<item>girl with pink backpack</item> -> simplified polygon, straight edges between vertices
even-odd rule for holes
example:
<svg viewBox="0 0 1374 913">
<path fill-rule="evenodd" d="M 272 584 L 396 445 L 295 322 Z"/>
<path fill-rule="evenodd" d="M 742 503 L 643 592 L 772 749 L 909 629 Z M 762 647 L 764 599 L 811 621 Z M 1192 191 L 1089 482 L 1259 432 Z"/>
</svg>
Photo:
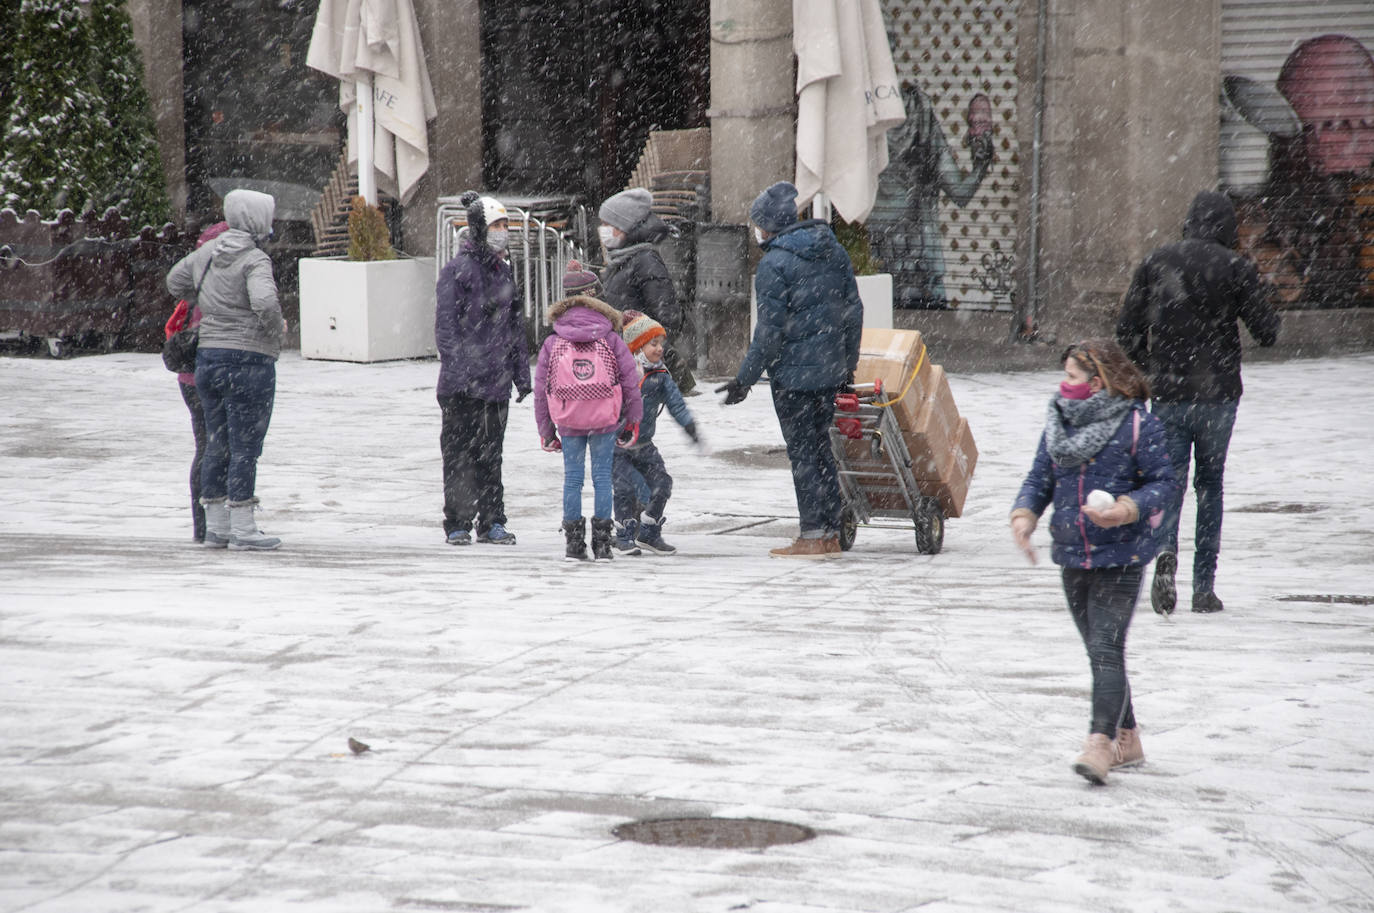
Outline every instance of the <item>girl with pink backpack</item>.
<svg viewBox="0 0 1374 913">
<path fill-rule="evenodd" d="M 593 296 L 600 289 L 600 282 L 576 260 L 569 262 L 563 281 L 564 299 L 554 304 L 549 313 L 554 332 L 541 346 L 534 381 L 535 417 L 544 451 L 562 452 L 564 461 L 563 520 L 567 560 L 587 560 L 586 525 L 582 512 L 582 491 L 585 475 L 586 453 L 590 453 L 594 491 L 592 527 L 592 556 L 599 561 L 612 559 L 613 519 L 613 490 L 612 471 L 615 447 L 634 444 L 642 414 L 638 366 L 622 337 L 622 314 Z"/>
</svg>

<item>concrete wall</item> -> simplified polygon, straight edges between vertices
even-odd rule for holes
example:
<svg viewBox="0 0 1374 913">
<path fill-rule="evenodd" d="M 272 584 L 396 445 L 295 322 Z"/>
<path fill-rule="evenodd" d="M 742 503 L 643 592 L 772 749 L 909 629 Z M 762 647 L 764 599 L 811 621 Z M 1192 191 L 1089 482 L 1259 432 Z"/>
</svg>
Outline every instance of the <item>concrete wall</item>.
<svg viewBox="0 0 1374 913">
<path fill-rule="evenodd" d="M 430 167 L 403 213 L 404 250 L 412 255 L 434 255 L 436 198 L 482 187 L 482 122 L 480 17 L 478 0 L 414 0 L 439 114 L 429 125 Z"/>
<path fill-rule="evenodd" d="M 187 196 L 185 174 L 185 145 L 182 64 L 182 0 L 129 0 L 127 7 L 132 21 L 134 39 L 142 54 L 146 85 L 155 118 L 161 156 L 177 223 L 184 219 Z"/>
<path fill-rule="evenodd" d="M 1040 211 L 1039 328 L 1042 334 L 1061 337 L 1083 336 L 1109 327 L 1135 264 L 1150 248 L 1178 236 L 1188 204 L 1196 191 L 1214 187 L 1217 177 L 1220 17 L 1220 0 L 1047 0 L 1048 16 Z M 1036 0 L 1027 0 L 1023 5 L 1020 55 L 1023 91 L 1034 97 Z M 1031 164 L 1033 103 L 1026 105 L 1021 131 L 1024 163 Z M 1031 217 L 1030 174 L 1022 184 L 1027 228 Z"/>
</svg>

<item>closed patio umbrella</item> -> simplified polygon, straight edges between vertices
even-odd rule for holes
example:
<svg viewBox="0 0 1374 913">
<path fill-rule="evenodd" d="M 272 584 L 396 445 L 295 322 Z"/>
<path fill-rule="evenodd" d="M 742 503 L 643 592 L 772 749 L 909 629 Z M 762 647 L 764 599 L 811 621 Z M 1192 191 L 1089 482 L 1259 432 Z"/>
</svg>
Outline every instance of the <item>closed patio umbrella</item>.
<svg viewBox="0 0 1374 913">
<path fill-rule="evenodd" d="M 358 163 L 360 193 L 371 203 L 376 204 L 376 185 L 406 204 L 429 162 L 427 124 L 438 113 L 425 61 L 419 28 L 410 0 L 320 0 L 306 64 L 340 80 L 340 107 L 348 116 L 348 159 Z"/>
<path fill-rule="evenodd" d="M 845 220 L 864 222 L 874 205 L 879 175 L 888 163 L 886 131 L 905 121 L 905 111 L 878 0 L 793 0 L 793 41 L 798 63 L 798 115 L 796 149 L 796 181 L 801 205 L 822 192 Z"/>
</svg>

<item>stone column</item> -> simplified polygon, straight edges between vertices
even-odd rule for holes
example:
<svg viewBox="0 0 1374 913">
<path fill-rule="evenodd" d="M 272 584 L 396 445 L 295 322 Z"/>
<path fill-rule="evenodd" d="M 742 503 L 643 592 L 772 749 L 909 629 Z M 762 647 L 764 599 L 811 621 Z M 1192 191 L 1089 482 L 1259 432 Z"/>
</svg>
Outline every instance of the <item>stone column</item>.
<svg viewBox="0 0 1374 913">
<path fill-rule="evenodd" d="M 184 221 L 187 195 L 185 171 L 185 143 L 182 63 L 182 0 L 129 0 L 127 8 L 131 18 L 134 39 L 143 57 L 145 83 L 150 99 L 163 166 L 174 211 L 174 220 L 179 224 Z"/>
<path fill-rule="evenodd" d="M 1218 175 L 1220 0 L 1144 0 L 1126 5 L 1113 0 L 1049 0 L 1046 81 L 1040 210 L 1039 320 L 1042 334 L 1061 341 L 1109 333 L 1136 263 L 1153 247 L 1178 237 L 1189 202 L 1196 191 L 1214 187 Z M 1021 59 L 1034 61 L 1034 2 L 1023 8 Z M 1030 149 L 1023 145 L 1028 170 L 1023 185 L 1026 219 L 1034 217 L 1028 205 Z"/>
<path fill-rule="evenodd" d="M 779 180 L 792 180 L 795 173 L 795 70 L 792 46 L 791 3 L 787 0 L 711 0 L 710 50 L 711 202 L 712 221 L 739 224 L 747 222 L 749 205 L 762 189 Z M 750 341 L 748 296 L 712 313 L 707 369 L 710 374 L 733 375 Z M 749 243 L 751 265 L 758 249 Z"/>
<path fill-rule="evenodd" d="M 789 0 L 711 0 L 710 100 L 712 213 L 714 221 L 740 223 L 747 221 L 748 205 L 763 188 L 779 180 L 791 180 L 794 175 L 795 110 L 795 71 L 792 48 L 791 7 Z"/>
<path fill-rule="evenodd" d="M 435 251 L 435 212 L 439 195 L 453 195 L 482 187 L 482 157 L 481 26 L 478 0 L 416 0 L 415 8 L 439 114 L 429 125 L 430 167 L 404 210 L 402 226 L 407 254 L 432 255 Z"/>
</svg>

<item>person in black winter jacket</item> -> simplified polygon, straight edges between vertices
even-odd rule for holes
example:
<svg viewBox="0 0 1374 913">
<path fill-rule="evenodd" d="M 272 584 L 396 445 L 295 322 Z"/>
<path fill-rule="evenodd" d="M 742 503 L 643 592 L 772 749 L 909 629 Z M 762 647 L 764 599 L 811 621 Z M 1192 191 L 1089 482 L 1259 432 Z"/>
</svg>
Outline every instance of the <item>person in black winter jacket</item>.
<svg viewBox="0 0 1374 913">
<path fill-rule="evenodd" d="M 1220 546 L 1224 466 L 1242 389 L 1240 321 L 1261 347 L 1275 345 L 1281 320 L 1270 304 L 1270 290 L 1260 280 L 1255 264 L 1233 251 L 1237 222 L 1233 204 L 1223 193 L 1198 192 L 1190 208 L 1182 240 L 1161 246 L 1149 254 L 1136 270 L 1119 315 L 1115 336 L 1130 357 L 1148 376 L 1153 393 L 1152 411 L 1165 425 L 1171 458 L 1180 484 L 1179 495 L 1165 515 L 1164 534 L 1151 589 L 1151 604 L 1158 614 L 1171 614 L 1176 603 L 1177 535 L 1180 509 L 1191 457 L 1196 461 L 1194 487 L 1198 498 L 1192 583 L 1194 612 L 1219 612 L 1224 606 L 1215 593 L 1215 575 Z"/>
<path fill-rule="evenodd" d="M 604 300 L 620 312 L 635 311 L 645 314 L 663 326 L 670 340 L 682 332 L 685 317 L 666 264 L 655 246 L 670 234 L 671 228 L 651 212 L 653 199 L 649 190 L 633 188 L 618 193 L 604 201 L 599 210 L 599 238 L 606 250 L 608 262 L 603 276 Z M 696 384 L 688 364 L 671 345 L 665 352 L 664 362 L 683 395 L 691 394 Z"/>
</svg>

